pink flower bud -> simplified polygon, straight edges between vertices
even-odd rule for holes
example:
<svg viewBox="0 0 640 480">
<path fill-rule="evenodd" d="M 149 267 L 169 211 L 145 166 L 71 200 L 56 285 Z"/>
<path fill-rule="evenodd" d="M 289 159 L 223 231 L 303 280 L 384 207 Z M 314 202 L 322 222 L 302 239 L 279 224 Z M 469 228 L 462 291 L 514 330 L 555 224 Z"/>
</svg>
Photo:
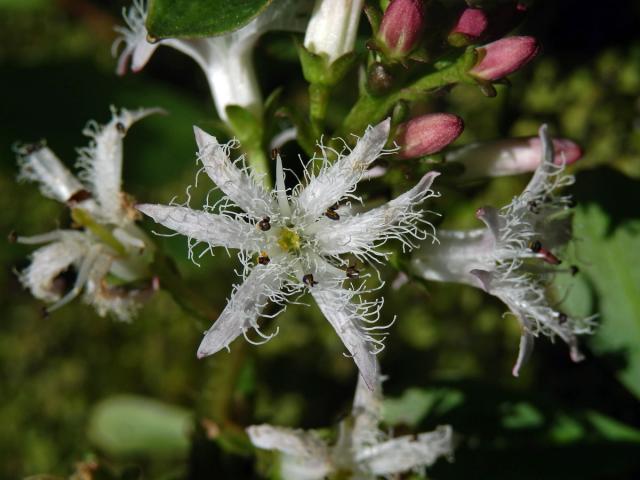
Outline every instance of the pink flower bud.
<svg viewBox="0 0 640 480">
<path fill-rule="evenodd" d="M 514 36 L 501 39 L 479 48 L 480 60 L 468 73 L 480 79 L 490 81 L 494 81 L 506 76 L 521 68 L 536 56 L 540 48 L 536 38 L 525 36 Z"/>
<path fill-rule="evenodd" d="M 401 158 L 411 158 L 423 156 L 435 153 L 441 150 L 454 141 L 462 132 L 464 128 L 464 124 L 462 119 L 456 115 L 444 113 L 436 113 L 419 116 L 399 125 L 395 140 L 401 148 L 400 155 Z"/>
<path fill-rule="evenodd" d="M 419 43 L 424 26 L 424 6 L 422 0 L 392 0 L 384 13 L 377 36 L 378 41 L 381 47 L 390 57 L 394 58 L 403 57 L 410 53 Z"/>
<path fill-rule="evenodd" d="M 448 162 L 453 161 L 461 163 L 466 167 L 462 178 L 467 180 L 481 178 L 520 174 L 534 171 L 540 164 L 542 156 L 541 143 L 538 137 L 499 140 L 491 142 L 471 144 L 449 152 L 444 159 Z M 567 139 L 553 139 L 554 151 L 554 164 L 559 165 L 569 165 L 580 159 L 582 155 L 582 150 L 576 143 Z"/>
<path fill-rule="evenodd" d="M 486 14 L 483 10 L 476 8 L 466 8 L 462 13 L 454 27 L 449 34 L 448 41 L 452 46 L 464 46 L 477 41 L 483 35 L 487 28 L 488 24 L 488 19 Z"/>
</svg>

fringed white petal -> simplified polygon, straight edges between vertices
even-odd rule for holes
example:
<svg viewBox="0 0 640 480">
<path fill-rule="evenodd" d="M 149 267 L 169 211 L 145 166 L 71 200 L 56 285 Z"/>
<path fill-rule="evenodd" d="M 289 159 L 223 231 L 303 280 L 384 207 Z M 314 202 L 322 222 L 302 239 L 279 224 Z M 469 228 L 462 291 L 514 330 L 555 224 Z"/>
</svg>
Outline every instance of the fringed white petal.
<svg viewBox="0 0 640 480">
<path fill-rule="evenodd" d="M 247 333 L 253 328 L 265 341 L 276 334 L 266 335 L 260 332 L 258 320 L 270 299 L 278 295 L 280 289 L 281 275 L 279 267 L 273 262 L 266 266 L 260 265 L 255 266 L 243 283 L 235 286 L 225 308 L 213 325 L 206 333 L 198 349 L 198 359 L 213 354 L 224 348 L 228 348 L 229 344 L 239 336 Z"/>
<path fill-rule="evenodd" d="M 83 186 L 48 147 L 36 147 L 29 149 L 25 148 L 25 153 L 18 156 L 18 164 L 20 168 L 19 180 L 33 181 L 39 183 L 40 189 L 43 195 L 61 202 L 66 202 L 77 192 L 83 190 Z"/>
<path fill-rule="evenodd" d="M 309 290 L 324 315 L 339 336 L 355 362 L 365 383 L 370 389 L 374 389 L 377 381 L 377 363 L 374 352 L 375 348 L 369 344 L 370 336 L 364 329 L 362 325 L 363 320 L 356 305 L 345 299 L 339 288 L 327 288 L 319 285 Z"/>
<path fill-rule="evenodd" d="M 328 255 L 337 255 L 347 253 L 353 254 L 362 259 L 369 259 L 373 256 L 384 255 L 375 249 L 390 239 L 399 240 L 407 250 L 417 246 L 416 241 L 425 240 L 429 235 L 434 239 L 435 228 L 429 223 L 422 219 L 423 211 L 418 208 L 424 199 L 436 195 L 430 188 L 434 179 L 438 176 L 439 172 L 430 172 L 424 176 L 418 184 L 408 191 L 382 206 L 365 213 L 359 214 L 336 221 L 321 219 L 309 229 L 315 231 L 321 250 Z"/>
<path fill-rule="evenodd" d="M 88 278 L 86 284 L 83 298 L 85 302 L 93 306 L 100 316 L 105 316 L 109 313 L 118 320 L 127 322 L 130 321 L 142 305 L 141 299 L 142 295 L 135 291 L 131 292 L 127 292 L 123 288 L 111 287 L 105 283 L 105 279 L 111 271 L 112 264 L 114 260 L 112 256 L 104 253 L 97 257 L 92 267 Z"/>
<path fill-rule="evenodd" d="M 354 450 L 358 451 L 364 448 L 375 444 L 382 440 L 383 435 L 378 427 L 382 414 L 383 395 L 380 375 L 377 375 L 372 390 L 365 383 L 362 376 L 359 376 L 352 410 L 353 424 L 350 442 Z"/>
<path fill-rule="evenodd" d="M 531 355 L 533 351 L 534 345 L 534 336 L 530 333 L 528 331 L 524 330 L 521 335 L 519 347 L 519 351 L 517 359 L 512 371 L 513 376 L 518 377 L 521 367 L 527 362 Z"/>
<path fill-rule="evenodd" d="M 255 226 L 247 222 L 220 214 L 215 214 L 196 210 L 186 207 L 151 204 L 140 204 L 135 208 L 164 226 L 199 242 L 204 242 L 213 247 L 218 246 L 246 251 L 259 251 L 261 246 L 261 238 Z"/>
<path fill-rule="evenodd" d="M 132 112 L 122 108 L 119 113 L 116 109 L 112 108 L 112 119 L 107 125 L 99 125 L 95 120 L 88 123 L 83 133 L 91 138 L 89 146 L 78 150 L 79 156 L 77 165 L 81 170 L 80 177 L 88 186 L 99 206 L 99 213 L 102 221 L 118 224 L 125 223 L 129 220 L 125 207 L 124 200 L 121 189 L 123 138 L 130 126 L 137 121 L 149 115 L 162 112 L 162 109 L 139 109 Z"/>
<path fill-rule="evenodd" d="M 372 474 L 382 476 L 396 474 L 429 466 L 435 463 L 439 457 L 450 457 L 453 453 L 453 433 L 450 426 L 440 426 L 434 432 L 419 434 L 416 438 L 412 436 L 398 437 L 362 450 L 357 453 L 355 460 L 365 466 Z"/>
<path fill-rule="evenodd" d="M 539 167 L 535 171 L 529 183 L 525 189 L 525 192 L 536 195 L 543 190 L 548 180 L 548 176 L 559 169 L 554 164 L 554 149 L 552 141 L 548 133 L 548 129 L 547 125 L 542 125 L 539 130 L 539 134 L 541 143 L 541 150 L 542 156 Z"/>
<path fill-rule="evenodd" d="M 221 146 L 215 137 L 194 126 L 194 132 L 199 151 L 199 159 L 203 164 L 206 172 L 212 180 L 229 198 L 233 202 L 246 212 L 257 218 L 273 215 L 277 208 L 273 199 L 258 182 L 250 176 L 244 168 L 240 169 L 229 160 L 229 146 Z"/>
<path fill-rule="evenodd" d="M 302 430 L 270 426 L 272 425 L 263 425 L 251 426 L 246 429 L 252 443 L 255 446 L 262 449 L 275 450 L 292 455 L 307 457 L 320 456 L 326 456 L 328 452 L 326 444 L 316 434 Z"/>
<path fill-rule="evenodd" d="M 82 291 L 89 282 L 93 282 L 89 286 L 90 289 L 95 289 L 95 285 L 98 278 L 101 280 L 108 269 L 103 272 L 103 268 L 105 261 L 109 261 L 109 257 L 104 256 L 104 247 L 98 243 L 92 243 L 86 250 L 84 255 L 79 263 L 75 282 L 72 289 L 68 291 L 65 295 L 47 309 L 47 311 L 52 312 L 64 306 L 76 298 Z M 99 274 L 95 271 L 97 267 Z"/>
<path fill-rule="evenodd" d="M 332 471 L 332 467 L 327 446 L 318 436 L 311 432 L 267 425 L 249 426 L 247 432 L 253 445 L 262 449 L 279 451 L 284 454 L 280 463 L 281 467 L 280 475 L 285 479 L 300 480 L 319 480 L 324 478 Z"/>
<path fill-rule="evenodd" d="M 483 288 L 477 277 L 470 272 L 475 269 L 487 269 L 493 267 L 494 261 L 492 257 L 493 249 L 495 244 L 493 236 L 485 229 L 478 229 L 465 231 L 438 230 L 438 243 L 426 241 L 420 247 L 412 256 L 411 263 L 411 270 L 424 279 L 443 282 L 454 282 L 468 284 L 479 288 Z"/>
<path fill-rule="evenodd" d="M 159 45 L 159 43 L 151 43 L 147 40 L 148 34 L 145 24 L 146 18 L 146 2 L 143 0 L 134 0 L 131 6 L 128 10 L 123 8 L 123 15 L 125 22 L 125 26 L 116 26 L 114 30 L 120 34 L 112 46 L 112 54 L 115 56 L 121 44 L 125 44 L 118 58 L 117 72 L 120 76 L 125 74 L 130 60 L 132 71 L 137 72 L 144 67 L 155 50 Z"/>
<path fill-rule="evenodd" d="M 54 236 L 48 235 L 43 241 L 56 240 L 51 243 L 36 250 L 32 255 L 31 264 L 21 272 L 19 277 L 22 284 L 37 298 L 47 302 L 56 302 L 60 297 L 62 292 L 55 289 L 53 283 L 57 276 L 72 265 L 78 264 L 88 248 L 88 241 L 85 235 L 79 232 L 67 231 L 56 231 Z M 38 237 L 21 237 L 17 240 L 22 243 L 33 243 L 29 241 Z"/>
<path fill-rule="evenodd" d="M 324 162 L 320 174 L 311 177 L 308 185 L 301 191 L 296 200 L 300 215 L 314 219 L 319 217 L 329 208 L 348 194 L 352 193 L 370 164 L 379 157 L 388 138 L 390 126 L 390 119 L 387 119 L 374 127 L 370 127 L 349 154 L 341 156 L 332 165 L 326 158 L 315 160 Z M 312 169 L 313 161 L 308 168 Z"/>
</svg>

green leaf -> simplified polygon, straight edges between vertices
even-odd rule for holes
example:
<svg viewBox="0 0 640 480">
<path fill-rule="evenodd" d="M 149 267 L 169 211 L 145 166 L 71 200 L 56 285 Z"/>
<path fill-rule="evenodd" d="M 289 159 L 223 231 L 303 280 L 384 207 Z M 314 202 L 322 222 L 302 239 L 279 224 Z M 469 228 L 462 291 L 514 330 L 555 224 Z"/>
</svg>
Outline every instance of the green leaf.
<svg viewBox="0 0 640 480">
<path fill-rule="evenodd" d="M 592 341 L 593 347 L 598 353 L 618 356 L 623 366 L 619 373 L 620 380 L 636 395 L 640 397 L 640 268 L 640 219 L 635 215 L 626 215 L 620 207 L 628 203 L 616 195 L 612 205 L 591 203 L 578 208 L 574 220 L 575 237 L 580 241 L 576 253 L 578 262 L 583 268 L 582 272 L 596 291 L 600 324 Z M 600 173 L 600 183 L 606 183 L 609 191 L 637 191 L 638 185 L 614 186 L 616 179 Z M 636 190 L 626 190 L 635 187 Z M 633 205 L 635 200 L 628 204 Z"/>
<path fill-rule="evenodd" d="M 92 412 L 89 424 L 89 437 L 94 444 L 113 456 L 124 457 L 139 455 L 162 458 L 181 458 L 187 454 L 189 447 L 189 434 L 192 424 L 192 415 L 187 410 L 149 398 L 131 395 L 120 395 L 108 398 L 99 403 Z"/>
<path fill-rule="evenodd" d="M 464 397 L 463 393 L 457 390 L 448 388 L 439 388 L 424 390 L 422 389 L 412 388 L 405 391 L 401 397 L 397 398 L 386 398 L 383 405 L 383 417 L 386 423 L 390 425 L 404 424 L 413 427 L 417 426 L 428 414 L 433 413 L 436 418 L 441 416 L 464 401 Z"/>
<path fill-rule="evenodd" d="M 147 28 L 150 35 L 157 38 L 178 37 L 202 37 L 220 35 L 237 29 L 247 24 L 270 4 L 272 0 L 151 0 L 147 21 Z"/>
</svg>

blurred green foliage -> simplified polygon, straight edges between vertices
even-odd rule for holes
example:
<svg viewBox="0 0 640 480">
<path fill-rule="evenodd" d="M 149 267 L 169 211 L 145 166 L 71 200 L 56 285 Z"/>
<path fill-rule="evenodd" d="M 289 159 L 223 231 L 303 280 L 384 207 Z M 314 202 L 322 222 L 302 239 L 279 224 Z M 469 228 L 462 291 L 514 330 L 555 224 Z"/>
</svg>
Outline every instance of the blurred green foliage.
<svg viewBox="0 0 640 480">
<path fill-rule="evenodd" d="M 572 28 L 561 14 L 568 6 L 549 1 L 537 2 L 523 31 L 541 36 L 547 52 L 490 100 L 468 85 L 425 99 L 424 110 L 452 111 L 465 118 L 466 130 L 457 143 L 517 135 L 534 135 L 541 122 L 548 122 L 553 133 L 573 138 L 585 148 L 585 157 L 575 166 L 577 182 L 573 190 L 580 204 L 574 224 L 577 240 L 570 253 L 582 273 L 558 278 L 558 301 L 583 313 L 600 312 L 601 329 L 587 343 L 588 359 L 571 365 L 565 345 L 537 342 L 535 355 L 519 380 L 509 376 L 520 333 L 515 319 L 501 317 L 506 307 L 479 291 L 461 286 L 411 283 L 396 291 L 385 285 L 385 318 L 399 315 L 381 359 L 386 376 L 386 423 L 397 431 L 422 431 L 449 422 L 460 435 L 455 463 L 439 462 L 429 478 L 611 479 L 638 478 L 640 438 L 640 211 L 638 207 L 640 165 L 640 41 L 632 28 L 625 34 L 615 25 L 600 25 L 614 39 L 591 43 L 582 51 L 571 28 L 590 30 L 574 18 Z M 198 362 L 194 353 L 207 322 L 186 314 L 166 292 L 159 293 L 130 325 L 115 322 L 76 302 L 45 318 L 40 305 L 22 290 L 13 272 L 26 266 L 30 247 L 6 244 L 1 250 L 0 397 L 0 478 L 16 478 L 43 473 L 64 477 L 89 469 L 95 478 L 147 478 L 230 478 L 251 478 L 255 469 L 239 426 L 262 422 L 308 428 L 332 426 L 349 411 L 356 372 L 331 328 L 315 308 L 293 305 L 279 318 L 280 334 L 265 346 L 249 348 L 235 342 L 232 351 Z M 68 223 L 68 214 L 54 202 L 42 198 L 35 186 L 16 183 L 12 143 L 44 138 L 69 166 L 75 161 L 75 148 L 87 142 L 80 132 L 87 119 L 107 120 L 109 106 L 163 106 L 171 115 L 148 119 L 135 126 L 125 141 L 125 187 L 140 200 L 166 202 L 177 194 L 182 201 L 196 171 L 191 125 L 218 129 L 206 83 L 196 65 L 173 51 L 161 48 L 143 74 L 116 78 L 109 48 L 121 4 L 95 0 L 18 2 L 0 1 L 0 76 L 3 90 L 0 137 L 0 224 L 3 232 L 39 233 Z M 206 297 L 214 314 L 223 308 L 236 262 L 224 253 L 202 257 L 199 267 L 187 261 L 185 239 L 157 237 L 162 249 L 176 261 L 184 283 Z M 440 189 L 443 195 L 429 207 L 445 215 L 439 224 L 450 227 L 475 227 L 474 208 L 484 204 L 502 205 L 522 188 L 526 178 L 505 178 L 459 190 L 444 178 Z M 282 84 L 287 94 L 302 106 L 307 92 L 287 36 L 271 33 L 257 46 L 256 61 L 265 93 Z M 401 186 L 413 173 L 396 168 L 389 175 L 391 186 L 371 182 L 372 197 Z M 328 117 L 331 124 L 354 99 L 352 90 L 338 91 Z M 597 23 L 598 6 L 573 1 L 580 21 Z M 205 180 L 190 192 L 192 205 L 199 205 L 211 186 Z M 616 15 L 639 19 L 638 7 L 622 1 Z M 384 278 L 393 279 L 393 269 L 382 271 Z"/>
</svg>

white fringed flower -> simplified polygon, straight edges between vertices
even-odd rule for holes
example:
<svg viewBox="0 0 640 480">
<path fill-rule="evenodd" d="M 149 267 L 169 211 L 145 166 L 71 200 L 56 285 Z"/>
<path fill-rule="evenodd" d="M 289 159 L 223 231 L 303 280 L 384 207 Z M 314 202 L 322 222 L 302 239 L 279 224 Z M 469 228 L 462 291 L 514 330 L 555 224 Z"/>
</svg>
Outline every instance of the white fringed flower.
<svg viewBox="0 0 640 480">
<path fill-rule="evenodd" d="M 485 223 L 486 228 L 464 231 L 439 230 L 439 246 L 426 244 L 412 256 L 412 269 L 420 276 L 429 280 L 464 283 L 483 289 L 505 303 L 520 322 L 522 331 L 519 354 L 512 374 L 518 376 L 520 368 L 532 352 L 534 337 L 541 334 L 553 338 L 557 335 L 569 345 L 572 360 L 577 361 L 582 359 L 577 343 L 577 335 L 590 333 L 593 327 L 593 318 L 572 318 L 556 309 L 549 301 L 547 292 L 552 276 L 560 270 L 556 266 L 562 262 L 551 252 L 566 245 L 571 240 L 571 197 L 559 195 L 558 190 L 573 183 L 575 178 L 563 173 L 565 166 L 554 163 L 554 148 L 545 126 L 540 129 L 543 159 L 523 193 L 513 199 L 510 204 L 498 210 L 492 207 L 477 209 L 476 216 Z"/>
<path fill-rule="evenodd" d="M 66 304 L 84 291 L 84 300 L 95 307 L 100 315 L 110 313 L 122 320 L 129 320 L 149 292 L 149 288 L 128 288 L 110 285 L 106 280 L 107 275 L 112 275 L 122 283 L 139 281 L 147 275 L 146 265 L 149 261 L 150 245 L 148 238 L 134 223 L 138 214 L 132 205 L 132 201 L 121 191 L 122 149 L 123 139 L 129 127 L 135 122 L 160 110 L 154 109 L 142 109 L 134 111 L 112 109 L 112 120 L 104 126 L 90 121 L 83 133 L 91 138 L 89 146 L 78 150 L 79 181 L 49 148 L 42 144 L 18 147 L 19 179 L 38 182 L 43 195 L 67 204 L 72 210 L 72 218 L 81 230 L 55 230 L 45 234 L 27 237 L 17 237 L 17 242 L 25 244 L 47 244 L 33 253 L 31 264 L 19 274 L 21 282 L 35 297 L 51 304 L 47 311 L 52 311 Z M 60 276 L 72 266 L 77 276 L 71 290 L 66 289 Z"/>
<path fill-rule="evenodd" d="M 218 114 L 223 120 L 227 120 L 226 107 L 230 105 L 239 105 L 259 116 L 262 112 L 262 99 L 252 61 L 253 48 L 260 35 L 271 30 L 303 31 L 306 24 L 306 19 L 301 19 L 300 14 L 304 11 L 305 3 L 294 0 L 276 0 L 259 15 L 242 28 L 219 36 L 202 38 L 184 39 L 171 38 L 163 39 L 150 39 L 145 24 L 147 13 L 145 0 L 134 0 L 132 6 L 123 12 L 126 26 L 116 27 L 116 31 L 121 35 L 114 44 L 112 49 L 114 56 L 123 43 L 124 47 L 119 56 L 117 71 L 119 75 L 124 75 L 130 60 L 132 71 L 136 72 L 141 70 L 158 47 L 164 45 L 172 47 L 194 59 L 202 69 L 208 81 Z"/>
<path fill-rule="evenodd" d="M 306 186 L 298 185 L 292 192 L 286 189 L 281 158 L 277 156 L 276 187 L 271 193 L 262 188 L 262 181 L 242 166 L 242 158 L 233 163 L 229 158 L 229 145 L 220 145 L 216 139 L 196 127 L 195 134 L 199 149 L 199 158 L 207 174 L 225 195 L 216 214 L 182 206 L 140 204 L 139 210 L 165 226 L 189 237 L 190 244 L 204 242 L 210 248 L 218 246 L 240 250 L 239 257 L 245 266 L 243 283 L 235 287 L 226 307 L 204 338 L 198 350 L 198 357 L 211 355 L 228 346 L 238 335 L 246 335 L 252 327 L 265 341 L 274 336 L 260 333 L 258 319 L 268 314 L 263 311 L 269 300 L 283 305 L 290 297 L 308 290 L 349 351 L 366 382 L 371 385 L 376 375 L 374 354 L 383 349 L 384 327 L 376 325 L 383 301 L 360 301 L 361 295 L 368 292 L 363 284 L 352 288 L 352 279 L 358 276 L 357 270 L 341 257 L 349 253 L 362 260 L 382 261 L 387 255 L 376 248 L 390 239 L 399 239 L 407 249 L 414 246 L 414 240 L 427 238 L 433 227 L 422 219 L 422 211 L 417 208 L 424 199 L 435 195 L 430 187 L 437 173 L 427 173 L 415 187 L 384 205 L 364 213 L 352 213 L 344 199 L 358 199 L 353 192 L 369 165 L 380 155 L 387 140 L 390 124 L 388 120 L 367 130 L 354 149 L 331 164 L 326 156 L 333 152 L 322 146 L 322 157 L 312 160 L 305 168 Z M 319 174 L 314 176 L 314 160 L 322 163 Z"/>
<path fill-rule="evenodd" d="M 379 378 L 377 377 L 372 391 L 359 379 L 351 415 L 340 424 L 338 437 L 334 445 L 330 445 L 314 432 L 267 425 L 251 426 L 246 429 L 253 444 L 259 448 L 281 452 L 280 471 L 281 478 L 288 480 L 319 480 L 338 472 L 351 475 L 347 478 L 372 479 L 382 476 L 388 477 L 412 470 L 420 470 L 433 464 L 441 457 L 451 457 L 453 453 L 453 433 L 450 426 L 438 426 L 434 432 L 390 438 L 380 428 L 382 404 L 382 391 Z"/>
</svg>

